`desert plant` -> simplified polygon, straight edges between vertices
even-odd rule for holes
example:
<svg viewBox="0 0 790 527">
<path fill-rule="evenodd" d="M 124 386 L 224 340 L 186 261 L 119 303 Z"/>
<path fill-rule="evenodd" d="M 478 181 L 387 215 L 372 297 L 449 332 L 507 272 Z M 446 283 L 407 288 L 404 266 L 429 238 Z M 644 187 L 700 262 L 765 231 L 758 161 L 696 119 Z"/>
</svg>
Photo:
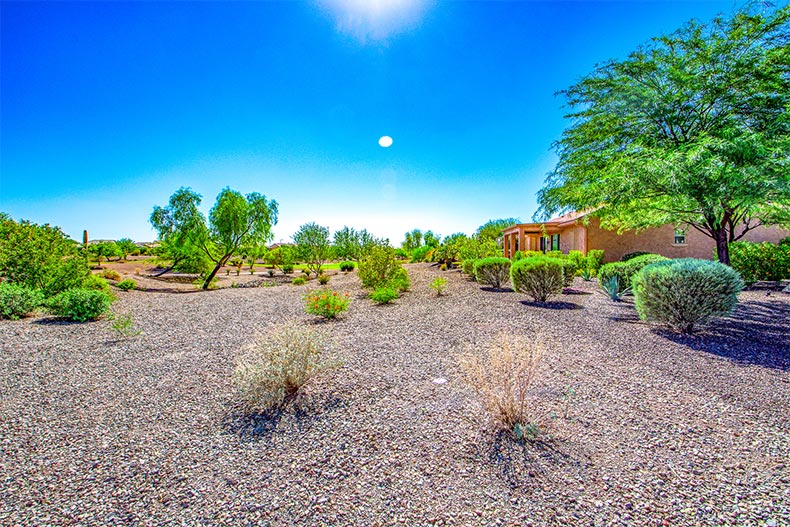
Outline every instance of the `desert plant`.
<svg viewBox="0 0 790 527">
<path fill-rule="evenodd" d="M 343 294 L 327 289 L 319 289 L 317 290 L 308 292 L 304 297 L 306 313 L 318 316 L 328 319 L 334 319 L 341 313 L 347 310 L 350 300 L 348 293 Z"/>
<path fill-rule="evenodd" d="M 474 267 L 475 277 L 478 283 L 491 286 L 498 289 L 508 282 L 511 262 L 508 258 L 500 257 L 490 257 L 477 260 Z"/>
<path fill-rule="evenodd" d="M 474 267 L 477 260 L 475 259 L 467 259 L 462 262 L 462 273 L 474 278 Z"/>
<path fill-rule="evenodd" d="M 111 322 L 111 329 L 117 334 L 122 337 L 132 337 L 140 335 L 143 331 L 135 326 L 134 321 L 130 314 L 115 315 L 111 313 L 108 318 Z"/>
<path fill-rule="evenodd" d="M 380 287 L 387 286 L 402 290 L 407 290 L 410 286 L 407 272 L 402 266 L 395 256 L 395 251 L 390 247 L 378 245 L 371 248 L 366 257 L 359 262 L 358 271 L 358 275 L 363 287 L 372 289 Z"/>
<path fill-rule="evenodd" d="M 292 273 L 295 267 L 291 264 L 282 264 L 280 268 L 283 273 L 283 274 L 287 275 Z"/>
<path fill-rule="evenodd" d="M 267 272 L 267 274 L 270 278 L 274 276 L 275 273 L 273 269 L 269 269 Z"/>
<path fill-rule="evenodd" d="M 22 285 L 4 282 L 0 282 L 0 318 L 15 320 L 30 315 L 43 301 L 43 295 L 40 291 L 28 288 Z"/>
<path fill-rule="evenodd" d="M 515 290 L 521 293 L 529 295 L 537 302 L 544 303 L 551 295 L 558 294 L 562 291 L 564 280 L 563 265 L 559 259 L 542 257 L 531 257 L 515 262 L 511 267 L 511 281 Z"/>
<path fill-rule="evenodd" d="M 355 266 L 354 262 L 350 261 L 343 261 L 339 263 L 339 269 L 343 272 L 349 272 L 354 270 Z"/>
<path fill-rule="evenodd" d="M 607 295 L 611 300 L 618 302 L 622 300 L 623 296 L 631 292 L 631 288 L 629 287 L 622 289 L 620 283 L 620 277 L 617 275 L 612 275 L 607 278 L 599 281 L 599 284 L 603 293 Z"/>
<path fill-rule="evenodd" d="M 436 291 L 437 296 L 441 296 L 445 293 L 447 284 L 447 280 L 440 277 L 436 277 L 430 285 L 430 287 Z"/>
<path fill-rule="evenodd" d="M 303 277 L 296 277 L 292 280 L 292 284 L 298 286 L 304 285 L 306 283 L 306 279 Z"/>
<path fill-rule="evenodd" d="M 625 262 L 637 257 L 649 254 L 653 254 L 647 251 L 635 251 L 633 252 L 627 253 L 622 256 L 620 260 L 620 261 Z"/>
<path fill-rule="evenodd" d="M 239 276 L 241 271 L 244 264 L 244 260 L 241 258 L 236 258 L 230 259 L 230 262 L 231 266 L 235 267 L 237 276 Z"/>
<path fill-rule="evenodd" d="M 110 287 L 108 282 L 97 274 L 89 274 L 83 281 L 79 288 L 102 291 L 108 294 L 108 295 L 112 295 Z"/>
<path fill-rule="evenodd" d="M 622 290 L 630 288 L 632 277 L 647 265 L 659 261 L 668 260 L 663 256 L 649 253 L 637 256 L 625 262 L 613 262 L 602 266 L 598 272 L 599 283 L 609 282 L 612 276 L 617 276 L 619 285 Z"/>
<path fill-rule="evenodd" d="M 116 281 L 121 281 L 122 278 L 119 272 L 115 270 L 111 269 L 106 269 L 102 271 L 101 276 L 106 279 Z"/>
<path fill-rule="evenodd" d="M 508 431 L 518 440 L 535 438 L 541 434 L 539 423 L 540 416 L 533 391 L 535 384 L 539 377 L 539 370 L 542 354 L 542 350 L 536 342 L 501 334 L 491 342 L 486 350 L 476 350 L 463 355 L 460 360 L 465 380 L 475 392 L 495 428 Z"/>
<path fill-rule="evenodd" d="M 84 322 L 90 320 L 96 320 L 109 311 L 110 304 L 114 299 L 107 293 L 100 290 L 79 288 L 65 291 L 48 300 L 46 304 L 53 314 L 72 320 L 80 322 Z"/>
<path fill-rule="evenodd" d="M 583 280 L 588 282 L 592 280 L 593 276 L 593 271 L 588 268 L 584 267 L 579 271 L 579 275 Z"/>
<path fill-rule="evenodd" d="M 578 268 L 576 262 L 570 259 L 557 259 L 561 264 L 563 272 L 563 287 L 570 287 L 573 283 L 576 272 Z"/>
<path fill-rule="evenodd" d="M 408 273 L 405 268 L 401 267 L 397 269 L 392 277 L 386 285 L 386 286 L 394 289 L 400 293 L 410 290 L 411 283 L 409 278 Z"/>
<path fill-rule="evenodd" d="M 320 285 L 327 285 L 330 279 L 330 276 L 322 273 L 318 277 L 318 281 Z"/>
<path fill-rule="evenodd" d="M 633 279 L 633 286 L 636 309 L 642 319 L 664 323 L 681 333 L 691 333 L 695 326 L 713 317 L 726 316 L 731 312 L 737 303 L 739 293 L 742 289 L 743 283 L 737 271 L 726 265 L 713 261 L 687 258 L 657 262 L 643 268 Z"/>
<path fill-rule="evenodd" d="M 131 279 L 125 279 L 117 284 L 116 286 L 120 289 L 127 291 L 135 289 L 137 285 L 135 281 Z"/>
<path fill-rule="evenodd" d="M 374 290 L 369 294 L 369 298 L 375 303 L 380 304 L 387 304 L 399 298 L 399 294 L 398 291 L 390 287 L 379 287 Z"/>
<path fill-rule="evenodd" d="M 597 273 L 597 272 L 604 264 L 604 250 L 588 250 L 586 258 L 586 268 L 590 269 L 593 273 Z"/>
<path fill-rule="evenodd" d="M 574 263 L 577 269 L 582 269 L 587 267 L 587 263 L 586 258 L 582 252 L 577 250 L 570 250 L 566 257 L 569 260 Z"/>
<path fill-rule="evenodd" d="M 731 266 L 738 271 L 745 282 L 752 283 L 760 280 L 777 281 L 790 277 L 790 243 L 773 244 L 768 242 L 759 243 L 743 242 L 730 243 L 729 253 Z"/>
<path fill-rule="evenodd" d="M 245 411 L 259 413 L 279 410 L 296 401 L 304 391 L 309 382 L 321 374 L 340 365 L 339 361 L 329 357 L 334 353 L 331 344 L 319 334 L 309 329 L 295 326 L 285 326 L 273 330 L 258 342 L 249 348 L 247 352 L 237 360 L 233 375 L 233 383 L 238 391 L 242 407 Z"/>
</svg>

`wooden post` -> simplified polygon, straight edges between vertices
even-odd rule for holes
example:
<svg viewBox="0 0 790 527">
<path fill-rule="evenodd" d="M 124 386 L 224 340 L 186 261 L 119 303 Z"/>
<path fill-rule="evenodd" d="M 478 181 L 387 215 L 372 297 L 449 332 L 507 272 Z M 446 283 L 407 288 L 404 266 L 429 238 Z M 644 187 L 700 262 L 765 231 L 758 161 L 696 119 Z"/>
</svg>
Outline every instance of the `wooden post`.
<svg viewBox="0 0 790 527">
<path fill-rule="evenodd" d="M 86 250 L 88 247 L 88 232 L 89 231 L 85 230 L 83 232 L 83 243 Z"/>
</svg>

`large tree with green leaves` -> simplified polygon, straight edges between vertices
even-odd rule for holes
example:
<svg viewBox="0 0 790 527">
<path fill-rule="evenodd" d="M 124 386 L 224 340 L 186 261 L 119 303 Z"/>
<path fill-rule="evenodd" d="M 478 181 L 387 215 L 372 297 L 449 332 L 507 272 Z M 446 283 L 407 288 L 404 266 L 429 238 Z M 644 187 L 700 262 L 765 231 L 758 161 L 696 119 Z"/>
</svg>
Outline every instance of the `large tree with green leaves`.
<svg viewBox="0 0 790 527">
<path fill-rule="evenodd" d="M 601 65 L 563 93 L 570 108 L 571 125 L 554 145 L 560 160 L 537 197 L 541 206 L 535 218 L 569 210 L 592 210 L 606 228 L 639 229 L 671 223 L 691 226 L 715 240 L 719 261 L 729 263 L 728 245 L 761 224 L 790 224 L 790 7 L 758 13 L 755 5 L 730 17 L 719 17 L 706 25 L 693 21 L 671 35 L 656 38 L 621 61 L 611 61 Z"/>
<path fill-rule="evenodd" d="M 207 289 L 219 270 L 241 246 L 263 245 L 272 239 L 271 227 L 277 223 L 278 205 L 276 201 L 270 200 L 258 193 L 242 194 L 229 188 L 222 190 L 209 214 L 208 223 L 199 208 L 202 196 L 187 188 L 180 188 L 171 198 L 167 207 L 155 207 L 150 220 L 162 239 L 166 240 L 171 247 L 180 247 L 187 251 L 194 251 L 197 247 L 215 266 L 206 276 L 202 288 Z"/>
<path fill-rule="evenodd" d="M 519 218 L 501 218 L 499 219 L 493 219 L 478 227 L 476 231 L 475 236 L 480 242 L 484 243 L 489 241 L 493 241 L 502 248 L 502 232 L 507 228 L 520 222 Z"/>
<path fill-rule="evenodd" d="M 312 222 L 311 223 L 303 224 L 300 228 L 293 236 L 293 240 L 297 247 L 298 254 L 305 262 L 307 269 L 317 275 L 321 274 L 323 264 L 329 259 L 331 246 L 330 241 L 329 229 Z"/>
</svg>

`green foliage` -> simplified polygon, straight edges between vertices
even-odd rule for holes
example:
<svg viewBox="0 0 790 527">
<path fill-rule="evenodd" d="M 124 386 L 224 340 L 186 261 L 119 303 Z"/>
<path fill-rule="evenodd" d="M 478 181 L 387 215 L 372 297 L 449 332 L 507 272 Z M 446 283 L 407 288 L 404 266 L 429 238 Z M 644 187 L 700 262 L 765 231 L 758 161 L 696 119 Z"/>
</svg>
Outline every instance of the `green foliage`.
<svg viewBox="0 0 790 527">
<path fill-rule="evenodd" d="M 137 285 L 135 281 L 131 279 L 125 279 L 117 284 L 117 287 L 122 290 L 127 291 L 135 289 Z"/>
<path fill-rule="evenodd" d="M 620 260 L 622 262 L 626 262 L 634 258 L 653 253 L 651 253 L 644 251 L 637 251 L 629 253 L 623 255 Z"/>
<path fill-rule="evenodd" d="M 502 247 L 499 246 L 496 239 L 480 238 L 474 237 L 464 239 L 458 246 L 458 253 L 457 257 L 462 261 L 468 260 L 472 260 L 502 255 Z"/>
<path fill-rule="evenodd" d="M 320 226 L 312 222 L 301 225 L 299 230 L 293 236 L 293 240 L 297 247 L 297 254 L 305 263 L 307 269 L 317 275 L 321 273 L 323 265 L 330 257 L 330 237 L 328 228 Z"/>
<path fill-rule="evenodd" d="M 131 315 L 129 314 L 115 315 L 110 313 L 109 318 L 111 321 L 111 329 L 118 335 L 122 337 L 128 338 L 137 336 L 141 334 L 143 331 L 137 328 Z"/>
<path fill-rule="evenodd" d="M 330 280 L 330 279 L 329 275 L 325 274 L 319 274 L 317 278 L 320 285 L 327 285 Z"/>
<path fill-rule="evenodd" d="M 738 271 L 745 282 L 752 283 L 760 280 L 775 281 L 790 278 L 790 243 L 773 244 L 766 242 L 761 243 L 741 242 L 730 243 L 731 266 Z"/>
<path fill-rule="evenodd" d="M 633 278 L 633 288 L 636 309 L 642 319 L 664 323 L 676 330 L 685 333 L 693 332 L 694 326 L 714 317 L 725 316 L 731 312 L 737 303 L 738 293 L 742 290 L 743 284 L 736 270 L 717 262 L 695 259 L 678 259 L 658 262 L 645 267 Z"/>
<path fill-rule="evenodd" d="M 38 290 L 31 289 L 22 285 L 4 282 L 0 282 L 0 318 L 15 320 L 29 315 L 38 307 L 42 304 L 44 298 L 42 293 Z"/>
<path fill-rule="evenodd" d="M 139 248 L 137 246 L 134 241 L 129 238 L 123 238 L 115 242 L 119 254 L 121 259 L 125 260 L 129 254 L 131 254 L 139 252 Z"/>
<path fill-rule="evenodd" d="M 359 264 L 358 274 L 363 287 L 368 288 L 375 288 L 389 284 L 402 267 L 400 263 L 395 256 L 394 251 L 391 247 L 379 246 L 373 248 L 370 252 Z"/>
<path fill-rule="evenodd" d="M 399 292 L 395 289 L 386 286 L 384 287 L 379 287 L 375 289 L 369 294 L 369 298 L 376 304 L 387 304 L 399 298 Z"/>
<path fill-rule="evenodd" d="M 251 193 L 245 196 L 229 188 L 223 189 L 218 196 L 215 204 L 210 211 L 208 224 L 198 208 L 201 201 L 201 196 L 187 188 L 181 188 L 171 196 L 168 207 L 155 207 L 150 220 L 173 258 L 195 258 L 195 252 L 200 252 L 215 265 L 205 277 L 202 288 L 208 289 L 217 273 L 238 250 L 242 246 L 262 245 L 271 239 L 271 227 L 277 223 L 278 204 L 273 200 L 267 201 L 266 197 L 258 193 Z"/>
<path fill-rule="evenodd" d="M 462 273 L 471 276 L 469 277 L 474 277 L 474 269 L 477 259 L 467 259 L 462 262 Z"/>
<path fill-rule="evenodd" d="M 597 273 L 604 264 L 604 250 L 589 250 L 586 257 L 586 268 L 590 270 L 594 273 Z"/>
<path fill-rule="evenodd" d="M 351 261 L 343 261 L 339 263 L 339 269 L 343 272 L 349 272 L 353 271 L 355 267 L 355 263 Z"/>
<path fill-rule="evenodd" d="M 409 290 L 411 285 L 408 273 L 405 268 L 401 267 L 396 270 L 392 277 L 386 284 L 386 286 L 394 289 L 399 292 L 404 292 Z"/>
<path fill-rule="evenodd" d="M 520 219 L 516 218 L 504 218 L 500 219 L 493 219 L 478 227 L 475 233 L 475 237 L 482 242 L 487 241 L 492 241 L 498 245 L 500 250 L 502 249 L 501 242 L 502 236 L 502 232 L 509 227 L 520 223 Z"/>
<path fill-rule="evenodd" d="M 626 262 L 613 262 L 602 266 L 598 272 L 599 283 L 609 282 L 613 276 L 617 276 L 619 286 L 622 291 L 631 287 L 631 278 L 645 266 L 658 261 L 667 260 L 663 256 L 655 254 L 645 254 L 633 258 Z"/>
<path fill-rule="evenodd" d="M 237 361 L 233 375 L 233 383 L 238 391 L 243 409 L 249 412 L 262 413 L 278 410 L 297 400 L 304 386 L 323 372 L 338 367 L 341 363 L 328 357 L 333 351 L 330 342 L 317 333 L 309 329 L 295 326 L 287 326 L 274 329 Z"/>
<path fill-rule="evenodd" d="M 430 285 L 431 288 L 435 290 L 438 296 L 442 296 L 446 291 L 447 282 L 446 278 L 436 277 Z"/>
<path fill-rule="evenodd" d="M 303 277 L 298 277 L 300 276 L 296 277 L 292 280 L 292 284 L 298 286 L 304 285 L 306 283 L 306 279 Z"/>
<path fill-rule="evenodd" d="M 78 288 L 65 291 L 48 300 L 46 304 L 50 311 L 54 314 L 74 321 L 83 322 L 90 320 L 96 320 L 109 311 L 110 305 L 113 300 L 112 296 L 105 291 L 93 289 Z"/>
<path fill-rule="evenodd" d="M 579 276 L 583 279 L 583 280 L 588 282 L 592 280 L 593 276 L 593 272 L 589 269 L 585 267 L 578 271 Z"/>
<path fill-rule="evenodd" d="M 410 263 L 416 263 L 430 261 L 431 258 L 435 249 L 434 247 L 425 245 L 414 249 L 411 253 Z"/>
<path fill-rule="evenodd" d="M 510 278 L 514 288 L 518 292 L 531 296 L 537 302 L 544 303 L 552 295 L 558 294 L 562 291 L 564 280 L 563 266 L 560 259 L 543 257 L 530 257 L 513 263 L 510 269 Z"/>
<path fill-rule="evenodd" d="M 508 281 L 510 272 L 511 262 L 508 258 L 502 257 L 490 257 L 477 260 L 474 267 L 474 271 L 475 277 L 478 283 L 499 289 Z"/>
<path fill-rule="evenodd" d="M 607 61 L 564 92 L 571 124 L 554 147 L 560 159 L 538 196 L 543 216 L 566 210 L 592 210 L 606 228 L 639 229 L 670 223 L 692 225 L 716 241 L 719 260 L 729 264 L 728 244 L 758 224 L 790 224 L 790 187 L 786 162 L 790 153 L 790 46 L 790 6 L 772 10 L 753 2 L 730 18 L 719 17 L 706 26 L 694 20 L 675 33 L 652 40 L 621 61 Z"/>
<path fill-rule="evenodd" d="M 88 253 L 97 260 L 100 264 L 103 258 L 109 261 L 110 258 L 115 257 L 120 259 L 122 255 L 121 250 L 115 242 L 104 241 L 106 242 L 91 243 L 88 247 Z"/>
<path fill-rule="evenodd" d="M 587 263 L 586 258 L 582 252 L 575 250 L 570 250 L 566 256 L 567 259 L 575 264 L 577 270 L 583 269 L 587 267 Z"/>
<path fill-rule="evenodd" d="M 101 291 L 107 293 L 108 295 L 112 295 L 110 287 L 108 282 L 98 275 L 94 274 L 89 274 L 85 279 L 80 286 L 80 288 Z"/>
<path fill-rule="evenodd" d="M 352 228 L 345 227 L 334 234 L 334 243 L 335 257 L 338 258 L 357 261 L 366 256 L 375 245 L 388 245 L 388 242 L 376 238 L 365 229 L 358 231 Z"/>
<path fill-rule="evenodd" d="M 281 267 L 281 271 L 285 274 L 287 275 L 292 273 L 295 267 L 291 264 L 283 264 Z"/>
<path fill-rule="evenodd" d="M 606 278 L 602 278 L 599 282 L 602 292 L 614 301 L 619 302 L 627 294 L 631 292 L 631 287 L 621 287 L 621 280 L 620 275 L 616 274 L 606 275 Z"/>
<path fill-rule="evenodd" d="M 320 289 L 306 293 L 304 298 L 305 304 L 305 309 L 307 313 L 319 316 L 328 319 L 334 319 L 341 313 L 347 310 L 350 300 L 348 293 L 343 294 L 327 289 Z"/>
<path fill-rule="evenodd" d="M 0 276 L 9 282 L 40 290 L 48 297 L 70 288 L 79 287 L 90 273 L 85 256 L 79 245 L 67 237 L 59 228 L 48 225 L 39 225 L 23 220 L 17 223 L 6 214 L 0 213 Z"/>
<path fill-rule="evenodd" d="M 576 272 L 578 270 L 577 263 L 567 258 L 562 258 L 557 260 L 562 264 L 563 274 L 563 287 L 570 287 L 573 283 Z"/>
</svg>

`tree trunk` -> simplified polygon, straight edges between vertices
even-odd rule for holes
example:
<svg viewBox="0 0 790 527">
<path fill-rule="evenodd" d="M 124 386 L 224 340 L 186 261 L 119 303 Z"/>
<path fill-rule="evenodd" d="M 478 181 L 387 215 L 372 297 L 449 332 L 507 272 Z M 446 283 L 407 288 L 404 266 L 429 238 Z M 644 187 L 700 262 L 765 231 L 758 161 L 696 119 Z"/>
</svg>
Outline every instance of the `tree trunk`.
<svg viewBox="0 0 790 527">
<path fill-rule="evenodd" d="M 215 265 L 215 267 L 205 280 L 202 287 L 203 290 L 207 290 L 211 282 L 224 264 L 222 260 Z"/>
<path fill-rule="evenodd" d="M 719 262 L 729 266 L 730 264 L 728 240 L 728 235 L 727 230 L 723 227 L 721 227 L 714 232 L 715 238 L 717 255 Z"/>
</svg>

